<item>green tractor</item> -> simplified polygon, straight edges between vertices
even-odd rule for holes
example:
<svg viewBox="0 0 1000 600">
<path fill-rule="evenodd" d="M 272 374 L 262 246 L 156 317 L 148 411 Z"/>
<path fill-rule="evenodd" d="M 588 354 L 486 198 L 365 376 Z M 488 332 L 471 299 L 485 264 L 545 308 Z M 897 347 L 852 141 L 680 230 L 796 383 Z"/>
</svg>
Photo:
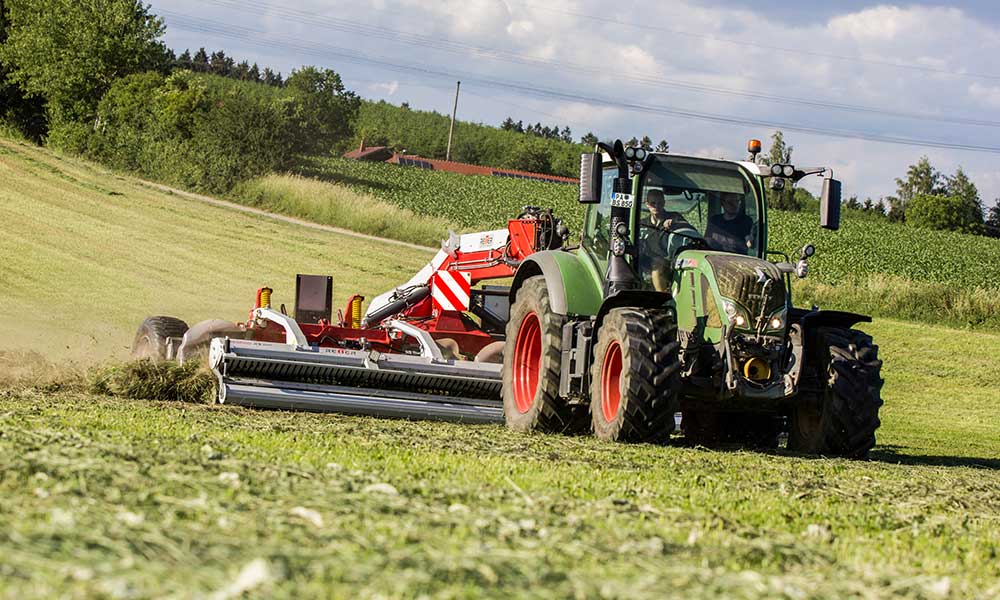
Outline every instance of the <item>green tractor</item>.
<svg viewBox="0 0 1000 600">
<path fill-rule="evenodd" d="M 829 169 L 759 164 L 760 143 L 753 139 L 748 161 L 727 161 L 649 152 L 621 144 L 598 144 L 598 152 L 582 155 L 579 202 L 588 205 L 579 248 L 535 252 L 520 264 L 511 287 L 503 370 L 503 408 L 507 426 L 520 431 L 580 432 L 592 429 L 600 439 L 629 442 L 661 442 L 670 437 L 679 411 L 684 438 L 703 445 L 732 442 L 773 449 L 787 435 L 787 449 L 811 454 L 864 458 L 875 443 L 882 382 L 877 347 L 870 336 L 852 327 L 872 318 L 845 312 L 793 307 L 791 277 L 805 277 L 813 247 L 807 244 L 796 259 L 768 250 L 766 188 L 777 189 L 811 175 L 824 176 L 819 225 L 836 231 L 840 224 L 840 184 Z"/>
</svg>

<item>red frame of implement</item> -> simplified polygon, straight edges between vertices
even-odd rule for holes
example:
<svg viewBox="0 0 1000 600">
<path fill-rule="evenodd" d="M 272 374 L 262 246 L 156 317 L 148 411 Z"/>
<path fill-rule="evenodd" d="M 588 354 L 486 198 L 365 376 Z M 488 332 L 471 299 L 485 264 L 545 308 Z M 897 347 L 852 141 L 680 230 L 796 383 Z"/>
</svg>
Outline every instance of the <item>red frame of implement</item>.
<svg viewBox="0 0 1000 600">
<path fill-rule="evenodd" d="M 508 243 L 504 248 L 465 252 L 452 250 L 437 270 L 469 272 L 472 285 L 482 281 L 512 277 L 521 261 L 537 250 L 538 221 L 533 216 L 508 221 Z M 447 338 L 454 339 L 463 354 L 474 355 L 495 340 L 491 335 L 481 330 L 475 322 L 460 311 L 435 311 L 429 295 L 393 317 L 425 330 L 436 340 Z M 416 346 L 406 335 L 377 326 L 362 328 L 350 327 L 350 302 L 345 319 L 349 322 L 336 325 L 325 321 L 318 323 L 298 323 L 309 344 L 323 347 L 360 346 L 365 345 L 382 352 L 401 352 Z M 251 317 L 245 327 L 252 332 L 255 340 L 281 343 L 285 342 L 285 330 L 277 323 L 256 320 Z M 262 291 L 266 288 L 257 291 L 256 308 L 260 308 Z"/>
</svg>

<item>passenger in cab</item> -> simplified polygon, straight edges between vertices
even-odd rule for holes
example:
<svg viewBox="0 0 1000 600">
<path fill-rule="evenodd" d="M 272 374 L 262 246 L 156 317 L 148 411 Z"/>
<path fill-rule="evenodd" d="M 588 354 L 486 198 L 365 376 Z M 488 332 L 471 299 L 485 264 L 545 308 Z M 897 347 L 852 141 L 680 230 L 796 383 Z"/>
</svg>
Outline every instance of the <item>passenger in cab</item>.
<svg viewBox="0 0 1000 600">
<path fill-rule="evenodd" d="M 743 254 L 747 254 L 753 243 L 753 237 L 754 221 L 744 213 L 741 206 L 742 198 L 741 194 L 729 192 L 721 192 L 722 213 L 710 217 L 704 236 L 709 246 L 716 250 Z"/>
</svg>

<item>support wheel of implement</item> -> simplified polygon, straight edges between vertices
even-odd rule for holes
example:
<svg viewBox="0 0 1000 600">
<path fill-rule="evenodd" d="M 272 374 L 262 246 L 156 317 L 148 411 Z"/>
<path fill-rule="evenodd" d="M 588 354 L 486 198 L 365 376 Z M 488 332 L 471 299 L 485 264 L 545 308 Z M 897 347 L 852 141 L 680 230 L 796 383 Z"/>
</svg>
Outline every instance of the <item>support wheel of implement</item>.
<svg viewBox="0 0 1000 600">
<path fill-rule="evenodd" d="M 169 338 L 182 338 L 188 329 L 188 325 L 182 320 L 167 316 L 152 316 L 144 320 L 137 331 L 132 348 L 131 356 L 135 359 L 150 359 L 156 361 L 168 360 L 168 346 Z"/>
<path fill-rule="evenodd" d="M 542 275 L 527 279 L 517 293 L 506 329 L 506 348 L 503 353 L 503 406 L 507 426 L 513 430 L 576 433 L 586 428 L 586 407 L 570 405 L 559 394 L 561 359 L 562 327 L 566 318 L 552 312 L 546 283 Z"/>
<path fill-rule="evenodd" d="M 591 417 L 595 435 L 601 439 L 629 442 L 661 442 L 667 439 L 674 428 L 674 414 L 678 406 L 679 372 L 678 344 L 675 324 L 665 311 L 628 308 L 616 308 L 609 312 L 598 332 L 591 375 Z"/>
<path fill-rule="evenodd" d="M 811 354 L 811 373 L 803 373 L 806 389 L 799 397 L 789 416 L 788 450 L 822 455 L 864 459 L 875 444 L 875 432 L 880 424 L 878 412 L 882 402 L 880 394 L 883 381 L 880 375 L 882 361 L 878 359 L 878 347 L 874 345 L 870 336 L 858 330 L 835 328 L 820 328 L 816 334 L 817 347 Z"/>
</svg>

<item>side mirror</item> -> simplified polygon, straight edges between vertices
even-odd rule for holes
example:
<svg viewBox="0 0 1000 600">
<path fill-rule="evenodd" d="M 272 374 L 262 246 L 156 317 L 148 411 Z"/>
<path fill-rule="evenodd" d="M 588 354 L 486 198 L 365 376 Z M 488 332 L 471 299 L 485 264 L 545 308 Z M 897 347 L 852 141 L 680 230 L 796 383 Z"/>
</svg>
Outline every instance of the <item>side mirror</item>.
<svg viewBox="0 0 1000 600">
<path fill-rule="evenodd" d="M 839 230 L 841 199 L 841 181 L 830 178 L 826 178 L 823 183 L 822 192 L 820 203 L 820 227 L 831 230 Z"/>
<path fill-rule="evenodd" d="M 601 199 L 602 183 L 602 153 L 585 153 L 581 155 L 580 178 L 580 189 L 579 202 L 582 204 L 593 204 L 600 203 Z"/>
</svg>

